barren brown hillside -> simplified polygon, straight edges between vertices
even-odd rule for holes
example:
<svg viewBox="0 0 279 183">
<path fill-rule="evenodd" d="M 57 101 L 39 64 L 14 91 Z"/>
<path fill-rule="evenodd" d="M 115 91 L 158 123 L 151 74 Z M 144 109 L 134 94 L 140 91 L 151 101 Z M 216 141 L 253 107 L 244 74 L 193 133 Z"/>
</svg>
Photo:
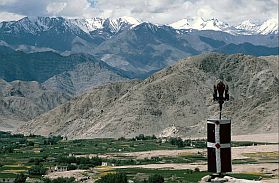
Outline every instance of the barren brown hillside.
<svg viewBox="0 0 279 183">
<path fill-rule="evenodd" d="M 127 136 L 132 137 L 140 133 L 158 135 L 165 129 L 174 125 L 178 131 L 178 135 L 186 137 L 204 136 L 205 132 L 206 119 L 218 116 L 218 105 L 212 101 L 212 89 L 213 85 L 217 79 L 222 79 L 226 81 L 230 88 L 231 100 L 224 105 L 224 117 L 232 119 L 233 134 L 264 133 L 269 133 L 276 132 L 278 128 L 278 67 L 277 57 L 258 58 L 241 54 L 227 55 L 214 53 L 210 53 L 193 57 L 189 57 L 179 62 L 173 66 L 165 69 L 140 82 L 136 82 L 118 83 L 97 88 L 58 107 L 30 121 L 25 125 L 18 129 L 18 132 L 47 135 L 51 133 L 59 135 L 66 135 L 71 138 L 116 137 Z"/>
</svg>

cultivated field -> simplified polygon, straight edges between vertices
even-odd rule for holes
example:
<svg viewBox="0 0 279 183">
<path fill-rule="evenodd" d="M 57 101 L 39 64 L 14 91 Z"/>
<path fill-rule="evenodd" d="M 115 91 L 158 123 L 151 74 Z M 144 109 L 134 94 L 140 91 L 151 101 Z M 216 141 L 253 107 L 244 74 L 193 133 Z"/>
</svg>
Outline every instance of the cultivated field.
<svg viewBox="0 0 279 183">
<path fill-rule="evenodd" d="M 2 142 L 0 146 L 1 151 L 0 156 L 0 178 L 11 177 L 15 177 L 21 173 L 29 177 L 27 181 L 32 182 L 42 180 L 44 176 L 53 179 L 59 177 L 74 177 L 77 181 L 92 182 L 109 173 L 121 172 L 127 174 L 128 178 L 133 181 L 141 181 L 153 174 L 158 174 L 163 175 L 166 183 L 185 182 L 198 182 L 203 176 L 208 175 L 207 168 L 206 141 L 201 139 L 189 140 L 182 141 L 178 139 L 171 139 L 164 142 L 154 137 L 149 137 L 129 139 L 108 139 L 66 140 L 59 137 L 53 137 L 47 138 L 39 136 L 31 136 L 25 137 L 21 135 L 12 135 L 1 132 L 0 140 Z M 233 173 L 229 174 L 231 176 L 253 180 L 257 180 L 262 179 L 263 182 L 271 182 L 278 181 L 278 144 L 275 140 L 267 141 L 275 137 L 273 135 L 265 141 L 262 137 L 260 142 L 256 141 L 259 135 L 251 136 L 242 137 L 240 142 L 234 141 L 232 150 L 233 164 Z M 60 167 L 67 167 L 68 171 L 58 171 L 50 172 L 48 169 L 55 166 Z M 45 172 L 40 171 L 45 170 Z"/>
</svg>

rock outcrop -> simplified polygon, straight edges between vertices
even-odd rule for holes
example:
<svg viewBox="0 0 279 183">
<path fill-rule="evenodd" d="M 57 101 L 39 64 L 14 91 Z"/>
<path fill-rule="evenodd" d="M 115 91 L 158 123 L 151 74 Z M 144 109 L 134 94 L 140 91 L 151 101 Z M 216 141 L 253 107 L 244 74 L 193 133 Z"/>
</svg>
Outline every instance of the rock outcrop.
<svg viewBox="0 0 279 183">
<path fill-rule="evenodd" d="M 37 116 L 48 111 L 61 104 L 69 100 L 71 96 L 61 92 L 49 90 L 36 81 L 18 81 L 8 82 L 4 80 L 0 80 L 0 130 L 6 130 L 11 131 L 21 125 L 25 122 L 32 119 Z"/>
</svg>

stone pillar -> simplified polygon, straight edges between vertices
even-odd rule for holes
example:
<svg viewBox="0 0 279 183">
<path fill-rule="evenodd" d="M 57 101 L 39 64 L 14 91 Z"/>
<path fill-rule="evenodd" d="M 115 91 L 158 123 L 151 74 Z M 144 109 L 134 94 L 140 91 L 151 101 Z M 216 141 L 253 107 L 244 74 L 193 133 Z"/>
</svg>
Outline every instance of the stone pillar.
<svg viewBox="0 0 279 183">
<path fill-rule="evenodd" d="M 231 154 L 231 120 L 227 119 L 219 120 L 221 119 L 208 119 L 207 122 L 207 146 L 208 168 L 208 172 L 216 173 L 219 174 L 232 171 Z"/>
</svg>

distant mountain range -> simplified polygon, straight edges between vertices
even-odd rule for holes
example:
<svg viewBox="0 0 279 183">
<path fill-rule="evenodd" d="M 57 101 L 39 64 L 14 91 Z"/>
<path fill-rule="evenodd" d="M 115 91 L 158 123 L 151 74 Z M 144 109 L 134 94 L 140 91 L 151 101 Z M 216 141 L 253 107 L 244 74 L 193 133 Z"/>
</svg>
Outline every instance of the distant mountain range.
<svg viewBox="0 0 279 183">
<path fill-rule="evenodd" d="M 186 18 L 171 24 L 169 25 L 172 27 L 176 29 L 187 29 L 206 30 L 210 30 L 221 31 L 229 33 L 235 35 L 255 35 L 259 34 L 263 35 L 274 34 L 278 34 L 278 20 L 276 19 L 269 19 L 264 22 L 260 24 L 254 23 L 253 21 L 249 20 L 244 21 L 238 25 L 236 26 L 232 26 L 215 18 L 209 19 L 204 19 L 201 17 L 197 17 L 195 18 Z"/>
<path fill-rule="evenodd" d="M 68 28 L 78 33 L 80 29 L 87 33 L 93 32 L 99 30 L 104 30 L 108 32 L 114 33 L 118 33 L 126 28 L 131 28 L 143 23 L 148 23 L 135 18 L 126 16 L 118 18 L 97 18 L 99 17 L 84 19 L 70 19 L 59 17 L 26 17 L 17 21 L 1 22 L 0 27 L 5 30 L 6 33 L 10 31 L 20 33 L 24 32 L 28 33 L 35 34 L 52 29 L 59 24 L 63 28 Z M 217 18 L 207 19 L 200 17 L 193 17 L 189 18 L 186 18 L 170 24 L 164 26 L 169 26 L 175 29 L 186 29 L 207 30 L 211 30 L 227 32 L 233 34 L 242 34 L 247 35 L 260 34 L 264 35 L 271 34 L 278 34 L 278 20 L 273 18 L 265 21 L 261 23 L 254 23 L 257 21 L 247 20 L 242 22 L 238 25 L 234 26 L 219 20 Z"/>
<path fill-rule="evenodd" d="M 22 123 L 32 119 L 37 116 L 46 112 L 76 96 L 80 95 L 88 90 L 90 90 L 95 87 L 117 82 L 130 80 L 125 74 L 125 73 L 118 69 L 112 67 L 90 55 L 77 54 L 68 56 L 62 56 L 53 52 L 25 53 L 20 51 L 16 51 L 9 48 L 0 46 L 0 125 L 0 130 L 13 130 L 22 124 Z"/>
<path fill-rule="evenodd" d="M 251 21 L 246 21 L 234 27 L 216 19 L 189 18 L 167 25 L 157 25 L 128 17 L 115 18 L 69 19 L 58 17 L 26 17 L 20 20 L 0 23 L 0 129 L 13 130 L 25 122 L 32 120 L 30 124 L 22 127 L 19 131 L 33 133 L 35 129 L 39 134 L 48 134 L 48 130 L 58 134 L 70 133 L 71 138 L 101 136 L 134 136 L 140 131 L 148 134 L 159 133 L 176 121 L 178 127 L 183 125 L 186 115 L 192 130 L 184 128 L 181 133 L 198 133 L 202 123 L 195 125 L 194 121 L 200 122 L 204 120 L 210 107 L 206 109 L 201 106 L 208 101 L 201 98 L 205 92 L 210 93 L 209 88 L 215 79 L 225 77 L 233 85 L 232 93 L 235 98 L 236 106 L 245 112 L 241 118 L 240 127 L 246 127 L 244 123 L 249 123 L 255 120 L 265 120 L 265 126 L 261 128 L 251 128 L 260 132 L 271 131 L 275 129 L 273 123 L 269 123 L 266 117 L 257 112 L 259 105 L 273 105 L 266 112 L 274 119 L 274 89 L 278 84 L 278 78 L 274 75 L 275 61 L 277 57 L 267 57 L 263 60 L 242 54 L 261 56 L 278 55 L 278 21 L 273 19 L 267 21 L 261 24 L 256 24 Z M 242 108 L 243 94 L 247 97 L 252 97 L 249 103 L 250 108 Z M 242 53 L 230 56 L 216 53 L 203 56 L 191 57 L 205 52 L 216 52 L 233 54 Z M 180 63 L 175 62 L 186 57 L 190 60 Z M 49 124 L 57 129 L 47 128 Z M 260 93 L 263 88 L 269 90 Z M 186 112 L 180 111 L 182 106 Z M 193 97 L 199 100 L 192 101 Z M 152 123 L 151 128 L 146 127 Z M 60 124 L 55 126 L 53 122 Z M 198 65 L 193 64 L 196 60 Z M 168 69 L 158 71 L 167 67 Z M 246 92 L 241 93 L 240 89 Z M 188 87 L 193 86 L 193 90 Z M 201 109 L 204 113 L 200 114 Z M 237 119 L 238 115 L 234 114 Z"/>
<path fill-rule="evenodd" d="M 188 56 L 195 55 L 205 52 L 241 53 L 259 56 L 274 55 L 278 55 L 278 21 L 273 19 L 268 20 L 260 25 L 246 21 L 237 26 L 231 26 L 216 19 L 189 18 L 167 25 L 155 25 L 151 23 L 141 21 L 131 17 L 111 18 L 104 19 L 100 18 L 84 19 L 68 19 L 60 17 L 26 17 L 20 20 L 0 23 L 0 45 L 15 50 L 19 50 L 27 53 L 42 52 L 48 52 L 51 58 L 54 52 L 64 56 L 70 56 L 64 58 L 72 60 L 70 54 L 76 54 L 80 55 L 80 53 L 92 55 L 97 59 L 106 63 L 112 67 L 119 69 L 131 78 L 144 78 L 161 69 L 173 64 L 178 60 Z M 11 81 L 14 76 L 6 74 L 5 79 Z M 4 59 L 9 62 L 4 56 L 0 60 L 2 64 Z M 32 80 L 41 81 L 39 77 Z M 17 79 L 25 80 L 27 78 L 22 77 Z"/>
<path fill-rule="evenodd" d="M 42 52 L 32 53 L 28 54 L 21 51 L 15 51 L 11 49 L 6 47 L 0 46 L 0 65 L 1 63 L 0 72 L 0 77 L 8 82 L 16 80 L 33 81 L 37 81 L 41 83 L 45 82 L 49 79 L 55 76 L 58 76 L 62 74 L 69 74 L 69 72 L 74 72 L 82 64 L 87 66 L 86 70 L 91 69 L 86 74 L 94 75 L 94 73 L 98 72 L 94 69 L 103 70 L 101 71 L 107 70 L 121 77 L 126 77 L 124 70 L 122 74 L 121 70 L 114 68 L 110 66 L 104 62 L 97 59 L 91 55 L 78 54 L 74 54 L 69 56 L 62 56 L 56 53 L 52 52 Z M 83 74 L 80 70 L 78 74 Z"/>
</svg>

